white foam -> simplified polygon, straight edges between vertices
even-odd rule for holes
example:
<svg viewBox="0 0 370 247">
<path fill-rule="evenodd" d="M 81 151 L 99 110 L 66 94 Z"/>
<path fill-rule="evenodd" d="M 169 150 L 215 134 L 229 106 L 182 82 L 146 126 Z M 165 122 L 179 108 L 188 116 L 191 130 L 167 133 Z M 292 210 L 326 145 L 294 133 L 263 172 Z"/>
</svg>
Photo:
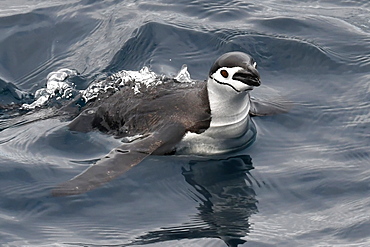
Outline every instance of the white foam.
<svg viewBox="0 0 370 247">
<path fill-rule="evenodd" d="M 184 64 L 181 69 L 178 73 L 177 75 L 174 79 L 178 81 L 178 82 L 187 83 L 192 83 L 193 81 L 190 76 L 190 72 L 189 74 L 187 66 L 188 65 Z"/>
<path fill-rule="evenodd" d="M 74 95 L 75 89 L 75 85 L 67 80 L 68 77 L 78 75 L 78 72 L 76 70 L 66 69 L 60 69 L 59 71 L 48 73 L 46 87 L 40 89 L 35 92 L 35 101 L 30 104 L 23 104 L 21 108 L 29 110 L 44 106 L 51 98 L 60 99 L 71 99 Z"/>
<path fill-rule="evenodd" d="M 62 69 L 49 73 L 47 77 L 46 87 L 40 89 L 35 92 L 35 101 L 30 104 L 23 104 L 21 108 L 29 110 L 44 106 L 52 99 L 59 100 L 73 98 L 76 94 L 80 94 L 86 103 L 97 98 L 101 95 L 109 91 L 116 91 L 123 87 L 131 87 L 131 88 L 135 94 L 141 93 L 144 88 L 154 87 L 164 83 L 166 76 L 162 75 L 158 75 L 152 71 L 147 67 L 143 67 L 141 70 L 137 71 L 122 70 L 110 76 L 103 80 L 98 80 L 93 82 L 84 90 L 79 91 L 75 89 L 75 85 L 68 79 L 79 74 L 76 70 L 66 69 Z M 192 81 L 186 65 L 183 65 L 181 69 L 174 79 L 178 82 L 183 83 L 191 83 Z"/>
</svg>

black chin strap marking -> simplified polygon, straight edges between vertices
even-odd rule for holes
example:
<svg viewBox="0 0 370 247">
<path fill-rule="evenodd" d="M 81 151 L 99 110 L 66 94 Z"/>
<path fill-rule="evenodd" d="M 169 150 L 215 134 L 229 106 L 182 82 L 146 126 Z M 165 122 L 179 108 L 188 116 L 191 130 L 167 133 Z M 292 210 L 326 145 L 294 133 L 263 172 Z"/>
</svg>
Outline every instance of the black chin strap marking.
<svg viewBox="0 0 370 247">
<path fill-rule="evenodd" d="M 241 91 L 236 89 L 235 87 L 230 84 L 221 82 L 216 79 L 212 77 L 211 77 L 213 80 L 222 85 L 226 85 L 231 87 L 232 88 L 237 92 L 240 93 Z"/>
</svg>

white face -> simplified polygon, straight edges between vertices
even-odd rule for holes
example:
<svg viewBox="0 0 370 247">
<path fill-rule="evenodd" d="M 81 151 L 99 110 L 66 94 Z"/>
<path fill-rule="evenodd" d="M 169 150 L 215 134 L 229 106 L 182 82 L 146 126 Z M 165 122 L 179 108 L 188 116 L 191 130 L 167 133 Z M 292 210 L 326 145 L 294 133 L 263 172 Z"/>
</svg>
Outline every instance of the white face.
<svg viewBox="0 0 370 247">
<path fill-rule="evenodd" d="M 228 87 L 232 88 L 236 92 L 240 92 L 252 90 L 254 87 L 240 81 L 236 79 L 233 79 L 233 76 L 237 73 L 245 71 L 246 70 L 241 67 L 220 67 L 216 72 L 211 75 L 211 78 L 215 80 L 214 81 L 222 86 Z M 253 65 L 255 69 L 256 67 L 256 63 L 254 63 Z"/>
</svg>

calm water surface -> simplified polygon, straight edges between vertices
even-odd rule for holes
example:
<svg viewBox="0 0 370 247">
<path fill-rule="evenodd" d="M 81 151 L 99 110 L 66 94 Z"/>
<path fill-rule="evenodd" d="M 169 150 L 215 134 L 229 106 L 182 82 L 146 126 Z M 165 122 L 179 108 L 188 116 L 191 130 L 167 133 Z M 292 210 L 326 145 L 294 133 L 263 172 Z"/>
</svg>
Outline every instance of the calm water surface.
<svg viewBox="0 0 370 247">
<path fill-rule="evenodd" d="M 254 95 L 267 95 L 271 88 L 294 102 L 295 106 L 288 114 L 253 119 L 257 126 L 257 140 L 251 147 L 229 156 L 213 157 L 171 156 L 151 157 L 118 179 L 99 189 L 79 196 L 56 198 L 50 196 L 50 188 L 76 175 L 119 144 L 119 140 L 97 133 L 71 133 L 66 129 L 67 122 L 55 118 L 25 123 L 15 105 L 11 111 L 0 110 L 0 244 L 4 246 L 370 246 L 370 5 L 368 1 L 272 1 L 166 1 L 46 1 L 4 0 L 0 4 L 0 106 L 27 102 L 32 99 L 19 99 L 10 82 L 20 90 L 32 93 L 45 86 L 47 74 L 62 68 L 76 69 L 82 74 L 76 82 L 77 89 L 85 89 L 93 80 L 123 69 L 138 70 L 147 65 L 157 74 L 174 75 L 186 63 L 193 79 L 204 80 L 214 60 L 223 53 L 234 50 L 246 51 L 256 59 L 264 86 L 254 90 Z M 35 112 L 32 119 L 42 119 L 45 112 Z"/>
</svg>

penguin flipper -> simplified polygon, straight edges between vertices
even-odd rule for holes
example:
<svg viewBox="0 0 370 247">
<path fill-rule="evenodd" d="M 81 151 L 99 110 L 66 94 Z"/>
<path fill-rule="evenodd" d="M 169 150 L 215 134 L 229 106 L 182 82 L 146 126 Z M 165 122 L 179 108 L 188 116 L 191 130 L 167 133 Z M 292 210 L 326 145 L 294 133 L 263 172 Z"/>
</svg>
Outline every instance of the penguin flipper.
<svg viewBox="0 0 370 247">
<path fill-rule="evenodd" d="M 250 112 L 249 112 L 251 116 L 268 116 L 286 113 L 290 111 L 293 107 L 293 103 L 290 101 L 282 97 L 276 97 L 276 98 L 265 100 L 261 99 L 251 98 L 251 103 Z"/>
<path fill-rule="evenodd" d="M 161 128 L 158 130 L 139 140 L 130 143 L 126 143 L 114 149 L 108 154 L 80 174 L 70 180 L 59 185 L 51 191 L 53 196 L 64 196 L 81 194 L 94 189 L 116 178 L 138 164 L 149 155 L 154 154 L 165 154 L 171 152 L 176 144 L 180 141 L 185 134 L 186 130 L 182 124 L 171 124 Z"/>
</svg>

